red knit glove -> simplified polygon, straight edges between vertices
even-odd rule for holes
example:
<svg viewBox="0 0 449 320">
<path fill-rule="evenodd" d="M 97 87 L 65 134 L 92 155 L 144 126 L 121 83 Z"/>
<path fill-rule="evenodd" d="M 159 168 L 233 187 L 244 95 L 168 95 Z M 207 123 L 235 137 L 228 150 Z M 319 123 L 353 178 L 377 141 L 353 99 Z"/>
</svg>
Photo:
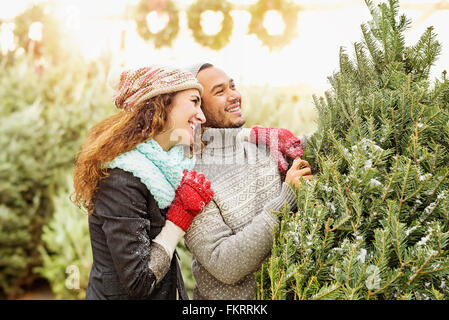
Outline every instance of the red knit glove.
<svg viewBox="0 0 449 320">
<path fill-rule="evenodd" d="M 280 128 L 266 128 L 257 126 L 251 129 L 249 140 L 255 144 L 263 144 L 269 147 L 272 155 L 277 161 L 279 167 L 282 172 L 286 172 L 288 168 L 288 163 L 284 155 L 294 159 L 303 155 L 303 150 L 301 146 L 301 141 L 288 130 Z"/>
<path fill-rule="evenodd" d="M 210 202 L 214 194 L 213 190 L 210 188 L 211 184 L 202 173 L 197 173 L 193 170 L 190 171 L 184 170 L 184 175 L 179 186 L 176 191 L 175 197 L 167 213 L 166 218 L 171 221 L 185 231 L 187 230 L 195 216 L 200 213 L 205 206 Z"/>
</svg>

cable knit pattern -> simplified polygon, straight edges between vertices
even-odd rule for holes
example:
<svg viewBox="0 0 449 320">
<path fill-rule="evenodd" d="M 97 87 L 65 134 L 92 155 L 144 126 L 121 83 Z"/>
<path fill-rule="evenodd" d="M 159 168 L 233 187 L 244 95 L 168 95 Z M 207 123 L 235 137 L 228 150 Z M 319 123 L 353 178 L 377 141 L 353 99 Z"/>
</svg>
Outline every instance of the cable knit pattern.
<svg viewBox="0 0 449 320">
<path fill-rule="evenodd" d="M 273 237 L 272 232 L 275 225 L 279 223 L 279 217 L 271 211 L 281 210 L 286 202 L 293 211 L 296 207 L 296 197 L 289 185 L 282 181 L 276 161 L 265 147 L 242 141 L 242 129 L 207 129 L 203 136 L 205 142 L 209 141 L 200 157 L 198 156 L 195 170 L 202 171 L 211 182 L 211 187 L 214 191 L 214 197 L 201 213 L 195 217 L 185 236 L 186 247 L 192 252 L 192 271 L 196 281 L 193 299 L 254 299 L 256 290 L 255 272 L 270 255 Z"/>
<path fill-rule="evenodd" d="M 108 166 L 111 168 L 120 168 L 131 173 L 142 181 L 154 197 L 158 204 L 159 208 L 163 209 L 169 206 L 172 202 L 175 196 L 175 190 L 179 185 L 183 176 L 183 169 L 192 170 L 195 164 L 196 157 L 188 158 L 184 156 L 184 147 L 181 145 L 176 145 L 166 152 L 162 148 L 153 138 L 137 145 L 135 149 L 117 156 Z"/>
</svg>

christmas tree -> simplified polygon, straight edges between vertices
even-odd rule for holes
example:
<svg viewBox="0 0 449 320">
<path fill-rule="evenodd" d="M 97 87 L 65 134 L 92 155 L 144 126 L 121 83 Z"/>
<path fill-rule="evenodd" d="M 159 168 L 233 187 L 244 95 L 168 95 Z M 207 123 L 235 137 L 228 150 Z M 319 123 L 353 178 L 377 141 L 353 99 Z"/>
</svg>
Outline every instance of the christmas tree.
<svg viewBox="0 0 449 320">
<path fill-rule="evenodd" d="M 340 69 L 329 78 L 331 87 L 322 98 L 313 98 L 319 114 L 318 129 L 309 142 L 303 158 L 311 164 L 316 178 L 311 184 L 302 180 L 297 190 L 298 212 L 293 214 L 284 208 L 279 228 L 275 231 L 271 257 L 262 267 L 256 278 L 258 284 L 257 297 L 263 299 L 449 299 L 449 291 L 449 216 L 449 82 L 444 71 L 440 79 L 429 80 L 430 70 L 441 50 L 433 28 L 429 27 L 414 46 L 406 46 L 404 34 L 412 22 L 399 12 L 399 2 L 392 0 L 376 5 L 371 1 L 365 0 L 366 4 L 372 16 L 372 20 L 361 26 L 362 40 L 354 44 L 354 54 L 352 58 L 342 49 L 340 53 Z"/>
</svg>

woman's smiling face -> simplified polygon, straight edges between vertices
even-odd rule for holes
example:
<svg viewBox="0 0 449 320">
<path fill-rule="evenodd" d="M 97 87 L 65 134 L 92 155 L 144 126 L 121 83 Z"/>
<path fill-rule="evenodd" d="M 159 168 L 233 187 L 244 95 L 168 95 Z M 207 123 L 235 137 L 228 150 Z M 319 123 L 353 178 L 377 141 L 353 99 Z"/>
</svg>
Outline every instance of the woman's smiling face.
<svg viewBox="0 0 449 320">
<path fill-rule="evenodd" d="M 205 122 L 205 117 L 201 109 L 201 99 L 200 92 L 196 89 L 188 89 L 178 92 L 174 97 L 171 106 L 171 110 L 168 116 L 168 119 L 165 130 L 164 135 L 167 134 L 169 138 L 169 148 L 177 144 L 190 145 L 194 142 L 194 133 L 196 126 Z"/>
</svg>

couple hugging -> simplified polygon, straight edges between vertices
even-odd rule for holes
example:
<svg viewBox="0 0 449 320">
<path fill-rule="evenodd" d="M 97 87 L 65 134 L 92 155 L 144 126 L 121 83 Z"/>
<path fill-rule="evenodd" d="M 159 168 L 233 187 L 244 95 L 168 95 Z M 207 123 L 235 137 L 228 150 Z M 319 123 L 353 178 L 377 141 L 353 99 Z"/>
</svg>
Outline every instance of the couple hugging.
<svg viewBox="0 0 449 320">
<path fill-rule="evenodd" d="M 73 201 L 88 212 L 89 228 L 93 257 L 93 262 L 86 294 L 86 299 L 188 299 L 185 289 L 175 249 L 181 238 L 192 255 L 192 272 L 196 282 L 193 299 L 254 299 L 256 292 L 254 274 L 271 253 L 273 227 L 280 222 L 276 213 L 287 204 L 291 210 L 296 210 L 296 196 L 293 188 L 299 184 L 299 179 L 312 180 L 310 165 L 300 158 L 303 154 L 304 142 L 297 138 L 288 130 L 262 127 L 244 128 L 245 120 L 241 110 L 241 96 L 232 79 L 222 70 L 207 62 L 184 69 L 161 66 L 153 66 L 124 70 L 109 82 L 115 91 L 115 106 L 122 110 L 100 122 L 89 131 L 86 141 L 78 155 L 75 169 Z M 287 158 L 294 159 L 292 166 L 288 166 Z"/>
</svg>

